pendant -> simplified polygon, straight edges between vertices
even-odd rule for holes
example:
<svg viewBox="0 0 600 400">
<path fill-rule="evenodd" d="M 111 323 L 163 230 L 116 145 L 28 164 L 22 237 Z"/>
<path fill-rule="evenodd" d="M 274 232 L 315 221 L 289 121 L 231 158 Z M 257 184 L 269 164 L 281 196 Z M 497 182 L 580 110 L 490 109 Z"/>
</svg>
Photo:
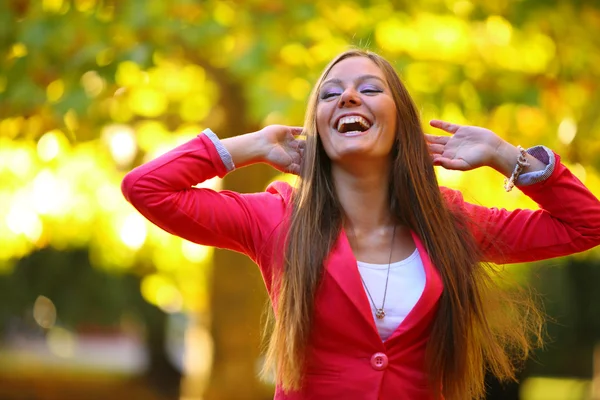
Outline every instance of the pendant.
<svg viewBox="0 0 600 400">
<path fill-rule="evenodd" d="M 384 319 L 385 315 L 385 311 L 381 308 L 379 309 L 377 309 L 376 314 L 377 319 Z"/>
</svg>

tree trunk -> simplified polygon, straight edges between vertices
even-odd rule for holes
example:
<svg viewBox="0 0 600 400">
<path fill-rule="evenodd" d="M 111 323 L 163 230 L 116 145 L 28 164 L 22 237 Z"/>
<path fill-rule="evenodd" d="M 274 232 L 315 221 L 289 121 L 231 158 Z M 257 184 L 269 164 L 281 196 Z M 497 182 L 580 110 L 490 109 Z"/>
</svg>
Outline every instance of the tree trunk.
<svg viewBox="0 0 600 400">
<path fill-rule="evenodd" d="M 216 249 L 214 259 L 210 290 L 210 328 L 214 344 L 214 354 L 210 380 L 204 396 L 205 400 L 216 400 L 273 399 L 273 389 L 261 382 L 257 375 L 260 368 L 261 332 L 261 319 L 267 303 L 266 291 L 258 268 L 247 256 L 229 251 Z M 217 133 L 222 137 L 229 135 L 233 136 L 253 131 L 257 128 L 246 122 L 247 110 L 242 88 L 220 70 L 214 70 L 207 66 L 207 71 L 216 79 L 223 93 L 228 93 L 221 103 L 225 109 L 226 125 L 219 128 L 224 130 Z M 253 192 L 264 191 L 267 183 L 274 175 L 275 171 L 264 165 L 256 165 L 228 175 L 223 181 L 226 189 L 242 192 Z"/>
</svg>

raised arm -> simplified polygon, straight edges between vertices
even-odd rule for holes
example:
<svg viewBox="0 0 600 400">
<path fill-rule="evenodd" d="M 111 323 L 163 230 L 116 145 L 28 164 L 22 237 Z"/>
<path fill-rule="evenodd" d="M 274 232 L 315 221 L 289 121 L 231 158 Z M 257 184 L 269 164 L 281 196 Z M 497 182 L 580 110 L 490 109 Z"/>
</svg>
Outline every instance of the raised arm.
<svg viewBox="0 0 600 400">
<path fill-rule="evenodd" d="M 285 210 L 285 204 L 280 194 L 273 190 L 261 193 L 243 194 L 230 191 L 218 191 L 193 186 L 216 176 L 223 177 L 234 168 L 258 162 L 266 162 L 282 170 L 294 171 L 301 159 L 302 145 L 295 137 L 302 129 L 280 126 L 270 126 L 260 131 L 220 141 L 212 131 L 207 130 L 194 139 L 135 169 L 126 175 L 122 183 L 122 190 L 125 197 L 142 215 L 165 231 L 200 244 L 230 249 L 244 253 L 255 259 L 263 242 L 283 217 Z"/>
<path fill-rule="evenodd" d="M 443 192 L 451 206 L 467 215 L 473 225 L 473 232 L 484 254 L 485 261 L 504 263 L 533 261 L 567 255 L 587 250 L 600 244 L 600 201 L 561 163 L 558 155 L 538 147 L 527 156 L 530 166 L 525 169 L 523 179 L 517 181 L 517 187 L 536 202 L 540 210 L 509 210 L 484 207 L 464 202 L 459 192 L 443 188 Z M 497 170 L 507 177 L 511 175 L 520 152 L 517 148 L 502 140 L 492 132 L 482 128 L 461 126 L 433 120 L 432 125 L 450 132 L 454 136 L 427 136 L 435 163 L 450 169 L 466 170 L 481 166 L 489 166 Z"/>
</svg>

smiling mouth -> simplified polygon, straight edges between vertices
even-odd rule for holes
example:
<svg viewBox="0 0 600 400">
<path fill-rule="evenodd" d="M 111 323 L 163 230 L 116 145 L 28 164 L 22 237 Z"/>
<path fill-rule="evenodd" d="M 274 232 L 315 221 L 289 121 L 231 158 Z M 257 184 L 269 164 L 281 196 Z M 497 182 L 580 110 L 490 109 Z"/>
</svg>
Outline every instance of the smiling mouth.
<svg viewBox="0 0 600 400">
<path fill-rule="evenodd" d="M 350 135 L 356 135 L 362 133 L 366 131 L 371 127 L 371 123 L 363 117 L 354 115 L 340 118 L 338 122 L 337 128 L 338 132 L 343 134 Z"/>
</svg>

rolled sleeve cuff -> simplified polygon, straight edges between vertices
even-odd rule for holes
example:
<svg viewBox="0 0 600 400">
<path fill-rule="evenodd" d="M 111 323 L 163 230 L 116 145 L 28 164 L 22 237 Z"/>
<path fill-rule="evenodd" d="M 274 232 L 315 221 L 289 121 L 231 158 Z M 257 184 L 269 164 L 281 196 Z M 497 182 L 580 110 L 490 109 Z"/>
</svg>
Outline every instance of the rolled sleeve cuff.
<svg viewBox="0 0 600 400">
<path fill-rule="evenodd" d="M 231 155 L 227 149 L 223 145 L 219 138 L 217 136 L 211 129 L 207 128 L 202 132 L 213 144 L 222 161 L 228 172 L 234 171 L 235 167 Z"/>
<path fill-rule="evenodd" d="M 542 170 L 521 174 L 518 178 L 516 184 L 518 186 L 528 186 L 545 180 L 551 176 L 554 170 L 555 164 L 556 162 L 554 153 L 549 148 L 540 145 L 526 149 L 527 153 L 534 157 L 546 165 L 546 168 Z"/>
</svg>

